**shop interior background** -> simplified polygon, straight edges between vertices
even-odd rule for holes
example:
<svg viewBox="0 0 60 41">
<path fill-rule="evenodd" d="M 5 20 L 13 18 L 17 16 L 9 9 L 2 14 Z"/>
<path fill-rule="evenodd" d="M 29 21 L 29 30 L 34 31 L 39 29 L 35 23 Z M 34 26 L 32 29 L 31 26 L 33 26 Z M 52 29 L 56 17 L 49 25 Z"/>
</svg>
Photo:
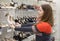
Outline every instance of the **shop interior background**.
<svg viewBox="0 0 60 41">
<path fill-rule="evenodd" d="M 60 11 L 59 13 L 60 9 L 59 11 L 60 7 L 59 4 L 59 0 L 39 0 L 40 1 L 34 0 L 23 0 L 25 1 L 21 0 L 12 0 L 17 4 L 13 7 L 11 7 L 9 6 L 11 2 L 11 0 L 0 0 L 0 4 L 2 4 L 2 8 L 4 9 L 0 9 L 0 22 L 5 23 L 3 24 L 7 24 L 6 19 L 5 21 L 5 17 L 1 17 L 3 16 L 7 13 L 12 14 L 14 17 L 15 19 L 18 15 L 19 13 L 20 17 L 28 15 L 27 16 L 35 16 L 37 12 L 33 11 L 35 10 L 30 10 L 26 11 L 24 10 L 20 12 L 17 8 L 16 10 L 16 7 L 21 5 L 23 3 L 29 5 L 38 4 L 42 3 L 40 2 L 43 1 L 50 2 L 48 3 L 52 6 L 54 15 L 54 21 L 55 19 L 54 23 L 55 21 L 54 26 L 54 28 L 53 28 L 55 31 L 56 32 L 51 35 L 55 37 L 55 41 L 60 41 L 60 37 L 58 36 L 60 36 L 59 29 L 59 17 L 60 13 L 59 15 Z M 30 39 L 29 37 L 28 41 Z M 5 9 L 5 7 L 6 7 L 6 8 Z M 20 15 L 20 13 L 21 13 L 21 14 Z M 28 13 L 29 13 L 30 14 L 28 14 Z M 34 14 L 33 15 L 33 13 L 34 13 Z M 34 37 L 35 37 L 35 36 L 34 35 Z M 24 39 L 24 41 L 25 41 L 25 40 Z"/>
</svg>

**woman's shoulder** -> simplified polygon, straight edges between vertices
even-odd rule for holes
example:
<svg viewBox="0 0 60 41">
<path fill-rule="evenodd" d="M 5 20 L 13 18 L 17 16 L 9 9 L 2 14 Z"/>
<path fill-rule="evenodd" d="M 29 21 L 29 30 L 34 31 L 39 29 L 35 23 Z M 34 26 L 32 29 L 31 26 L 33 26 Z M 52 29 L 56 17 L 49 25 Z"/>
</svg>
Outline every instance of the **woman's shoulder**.
<svg viewBox="0 0 60 41">
<path fill-rule="evenodd" d="M 40 22 L 36 25 L 47 26 L 52 26 L 47 22 Z"/>
<path fill-rule="evenodd" d="M 48 22 L 41 22 L 36 25 L 37 28 L 40 32 L 51 33 L 51 29 L 52 31 L 51 26 Z"/>
</svg>

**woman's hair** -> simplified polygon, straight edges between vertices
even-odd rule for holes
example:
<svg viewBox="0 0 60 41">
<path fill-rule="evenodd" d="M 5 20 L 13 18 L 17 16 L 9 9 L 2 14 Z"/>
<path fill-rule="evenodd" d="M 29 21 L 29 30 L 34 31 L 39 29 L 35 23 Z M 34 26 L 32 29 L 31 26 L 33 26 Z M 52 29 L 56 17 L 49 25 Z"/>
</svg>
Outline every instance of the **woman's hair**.
<svg viewBox="0 0 60 41">
<path fill-rule="evenodd" d="M 42 8 L 44 12 L 44 16 L 43 14 L 41 21 L 48 22 L 52 27 L 54 24 L 53 13 L 52 8 L 49 4 L 45 4 L 40 6 L 42 7 Z"/>
</svg>

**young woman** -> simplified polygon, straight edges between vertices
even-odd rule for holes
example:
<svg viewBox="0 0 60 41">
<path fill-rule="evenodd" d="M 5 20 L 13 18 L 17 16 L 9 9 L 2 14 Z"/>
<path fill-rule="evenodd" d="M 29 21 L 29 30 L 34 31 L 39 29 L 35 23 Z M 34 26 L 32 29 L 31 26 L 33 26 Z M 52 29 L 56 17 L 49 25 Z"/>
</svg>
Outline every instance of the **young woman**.
<svg viewBox="0 0 60 41">
<path fill-rule="evenodd" d="M 15 30 L 28 32 L 34 32 L 36 35 L 36 41 L 51 41 L 50 36 L 52 32 L 52 27 L 54 24 L 53 18 L 53 14 L 51 6 L 48 4 L 44 4 L 40 6 L 36 6 L 37 12 L 38 10 L 38 15 L 36 19 L 36 24 L 31 25 L 30 23 L 30 26 L 26 27 L 28 26 L 22 27 L 23 26 L 19 27 L 18 26 L 16 27 L 15 25 Z"/>
</svg>

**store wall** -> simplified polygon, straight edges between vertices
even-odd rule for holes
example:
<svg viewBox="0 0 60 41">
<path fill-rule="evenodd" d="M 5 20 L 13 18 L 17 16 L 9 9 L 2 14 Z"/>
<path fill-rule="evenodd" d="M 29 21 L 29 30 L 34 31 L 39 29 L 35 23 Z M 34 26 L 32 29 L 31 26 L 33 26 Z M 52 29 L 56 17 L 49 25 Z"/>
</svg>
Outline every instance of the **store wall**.
<svg viewBox="0 0 60 41">
<path fill-rule="evenodd" d="M 55 24 L 56 24 L 55 29 L 56 30 L 55 34 L 55 38 L 56 40 L 54 41 L 60 41 L 60 7 L 59 3 L 60 5 L 60 0 L 54 0 L 55 3 L 56 1 L 56 13 Z"/>
</svg>

